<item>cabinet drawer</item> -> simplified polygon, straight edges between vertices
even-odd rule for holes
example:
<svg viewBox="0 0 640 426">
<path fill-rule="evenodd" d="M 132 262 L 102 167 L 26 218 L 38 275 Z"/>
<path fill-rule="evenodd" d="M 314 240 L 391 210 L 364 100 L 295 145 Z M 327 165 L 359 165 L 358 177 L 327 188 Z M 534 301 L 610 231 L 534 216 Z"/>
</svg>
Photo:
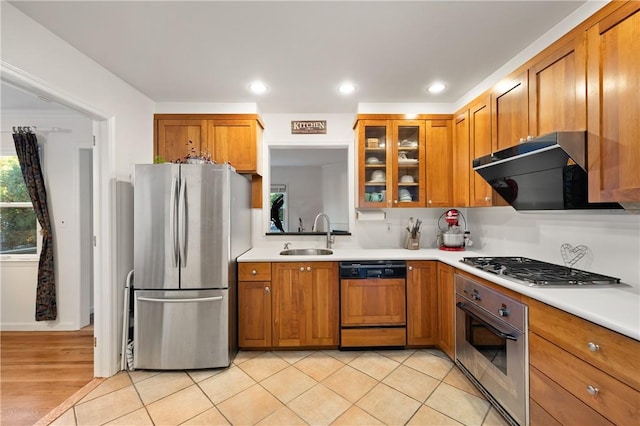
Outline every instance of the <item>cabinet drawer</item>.
<svg viewBox="0 0 640 426">
<path fill-rule="evenodd" d="M 341 346 L 345 347 L 394 346 L 406 346 L 406 328 L 358 328 L 356 329 L 345 329 L 341 330 Z"/>
<path fill-rule="evenodd" d="M 271 281 L 271 264 L 268 262 L 262 262 L 260 263 L 238 263 L 238 281 Z"/>
<path fill-rule="evenodd" d="M 639 392 L 555 345 L 534 333 L 530 333 L 530 364 L 547 376 L 552 378 L 560 386 L 570 393 L 574 395 L 584 403 L 610 420 L 617 424 L 633 424 L 635 419 L 640 418 L 640 392 Z M 589 387 L 598 389 L 597 395 L 592 396 L 588 391 Z"/>
<path fill-rule="evenodd" d="M 534 300 L 529 300 L 529 311 L 530 331 L 534 332 L 585 361 L 610 374 L 630 386 L 640 391 L 640 342 L 570 314 Z"/>
<path fill-rule="evenodd" d="M 543 408 L 547 415 L 550 415 L 562 425 L 574 425 L 578 426 L 587 425 L 593 426 L 602 425 L 612 426 L 612 423 L 582 402 L 535 368 L 530 368 L 530 398 L 536 402 L 536 404 Z M 537 410 L 532 410 L 530 422 L 531 426 L 541 425 L 547 426 L 546 417 L 541 418 Z"/>
</svg>

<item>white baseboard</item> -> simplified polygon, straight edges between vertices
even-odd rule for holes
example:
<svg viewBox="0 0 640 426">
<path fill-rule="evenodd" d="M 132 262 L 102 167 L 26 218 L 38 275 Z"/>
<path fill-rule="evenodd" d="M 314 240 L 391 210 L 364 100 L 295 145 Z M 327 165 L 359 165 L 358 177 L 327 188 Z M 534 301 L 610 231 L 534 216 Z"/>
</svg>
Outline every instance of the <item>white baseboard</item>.
<svg viewBox="0 0 640 426">
<path fill-rule="evenodd" d="M 1 323 L 0 326 L 0 330 L 3 331 L 77 331 L 78 327 L 71 322 L 63 322 L 54 324 L 50 324 L 46 322 Z"/>
</svg>

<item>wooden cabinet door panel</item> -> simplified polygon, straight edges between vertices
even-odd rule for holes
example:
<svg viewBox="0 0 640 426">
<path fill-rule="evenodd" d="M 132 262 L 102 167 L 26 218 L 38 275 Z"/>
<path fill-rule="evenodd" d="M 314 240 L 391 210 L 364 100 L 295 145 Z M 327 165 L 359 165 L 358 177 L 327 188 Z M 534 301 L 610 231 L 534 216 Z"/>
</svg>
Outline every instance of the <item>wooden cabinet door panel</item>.
<svg viewBox="0 0 640 426">
<path fill-rule="evenodd" d="M 313 346 L 337 346 L 339 342 L 339 291 L 338 264 L 335 262 L 311 262 L 311 288 L 310 301 L 305 307 L 308 309 L 307 314 L 306 345 Z"/>
<path fill-rule="evenodd" d="M 453 184 L 453 192 L 452 199 L 454 207 L 464 207 L 469 206 L 470 191 L 469 190 L 470 174 L 474 173 L 471 166 L 472 161 L 470 147 L 469 122 L 469 112 L 468 110 L 463 113 L 456 116 L 454 120 L 453 129 L 453 166 L 452 170 Z"/>
<path fill-rule="evenodd" d="M 640 127 L 637 122 L 640 115 L 640 63 L 637 56 L 640 51 L 640 2 L 629 2 L 587 31 L 588 58 L 587 71 L 588 97 L 588 141 L 589 197 L 592 202 L 614 201 L 636 203 L 640 202 L 640 173 L 638 167 L 640 163 Z"/>
<path fill-rule="evenodd" d="M 438 338 L 440 348 L 453 360 L 455 356 L 455 307 L 454 268 L 448 265 L 442 263 L 438 263 L 437 275 L 438 279 L 438 316 L 439 320 L 438 327 Z"/>
<path fill-rule="evenodd" d="M 238 283 L 238 331 L 239 339 L 238 343 L 241 348 L 266 348 L 271 347 L 271 309 L 270 282 L 250 281 L 246 282 L 242 281 Z"/>
<path fill-rule="evenodd" d="M 338 268 L 336 262 L 307 262 L 303 263 L 272 263 L 273 345 L 276 347 L 329 346 L 337 346 L 338 342 Z"/>
<path fill-rule="evenodd" d="M 407 263 L 407 344 L 410 346 L 429 346 L 437 344 L 438 331 L 437 262 L 431 261 L 412 261 Z"/>
<path fill-rule="evenodd" d="M 167 162 L 173 162 L 184 159 L 190 152 L 197 156 L 209 153 L 207 120 L 187 119 L 163 119 L 156 121 L 156 155 L 161 157 Z"/>
<path fill-rule="evenodd" d="M 426 191 L 427 207 L 450 207 L 452 200 L 452 151 L 452 120 L 426 120 Z"/>
<path fill-rule="evenodd" d="M 239 172 L 248 173 L 257 171 L 257 163 L 256 152 L 257 148 L 256 137 L 256 120 L 210 120 L 209 135 L 213 149 L 213 159 L 218 163 L 229 163 Z"/>
<path fill-rule="evenodd" d="M 586 130 L 586 94 L 585 69 L 586 63 L 584 37 L 576 35 L 559 46 L 529 69 L 529 134 L 533 136 L 540 136 L 554 131 L 573 130 Z"/>
<path fill-rule="evenodd" d="M 285 346 L 303 346 L 305 339 L 304 333 L 306 328 L 305 307 L 305 292 L 309 292 L 310 281 L 304 274 L 304 265 L 295 263 L 287 264 L 287 267 L 273 263 L 272 268 L 273 341 L 274 347 Z M 300 272 L 298 268 L 303 268 Z"/>
<path fill-rule="evenodd" d="M 527 71 L 515 76 L 509 77 L 499 84 L 497 88 L 492 95 L 492 129 L 493 151 L 501 150 L 519 143 L 520 139 L 528 137 L 528 90 Z"/>
<path fill-rule="evenodd" d="M 405 280 L 401 279 L 385 279 L 371 278 L 369 279 L 341 280 L 340 284 L 341 290 L 341 326 L 401 325 L 406 324 Z"/>
<path fill-rule="evenodd" d="M 469 143 L 472 160 L 492 153 L 491 124 L 491 105 L 489 97 L 487 95 L 469 108 Z M 472 170 L 469 181 L 470 203 L 471 206 L 490 206 L 495 204 L 506 205 L 503 199 L 493 192 L 491 186 L 476 172 Z"/>
</svg>

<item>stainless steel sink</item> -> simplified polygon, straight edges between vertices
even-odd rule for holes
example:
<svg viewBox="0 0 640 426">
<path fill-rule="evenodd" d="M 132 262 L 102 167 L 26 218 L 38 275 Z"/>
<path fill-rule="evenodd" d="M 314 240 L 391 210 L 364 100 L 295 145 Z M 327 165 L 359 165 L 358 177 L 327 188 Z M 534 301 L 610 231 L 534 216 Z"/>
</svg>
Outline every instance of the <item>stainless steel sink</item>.
<svg viewBox="0 0 640 426">
<path fill-rule="evenodd" d="M 287 249 L 280 252 L 280 255 L 306 255 L 310 256 L 319 255 L 328 255 L 333 254 L 332 250 L 320 248 L 307 248 L 305 249 Z"/>
</svg>

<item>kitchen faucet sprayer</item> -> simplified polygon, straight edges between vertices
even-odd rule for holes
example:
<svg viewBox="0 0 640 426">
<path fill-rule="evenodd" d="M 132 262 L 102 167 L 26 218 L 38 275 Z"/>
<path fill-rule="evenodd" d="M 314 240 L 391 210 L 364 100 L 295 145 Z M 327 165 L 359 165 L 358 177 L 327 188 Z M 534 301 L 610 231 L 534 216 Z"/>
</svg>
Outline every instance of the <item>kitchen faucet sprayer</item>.
<svg viewBox="0 0 640 426">
<path fill-rule="evenodd" d="M 313 225 L 312 230 L 316 230 L 317 228 L 317 222 L 320 217 L 322 217 L 326 220 L 327 226 L 327 235 L 326 248 L 331 249 L 333 244 L 335 240 L 333 236 L 331 235 L 331 231 L 330 220 L 327 214 L 323 213 L 320 213 L 315 217 Z"/>
</svg>

